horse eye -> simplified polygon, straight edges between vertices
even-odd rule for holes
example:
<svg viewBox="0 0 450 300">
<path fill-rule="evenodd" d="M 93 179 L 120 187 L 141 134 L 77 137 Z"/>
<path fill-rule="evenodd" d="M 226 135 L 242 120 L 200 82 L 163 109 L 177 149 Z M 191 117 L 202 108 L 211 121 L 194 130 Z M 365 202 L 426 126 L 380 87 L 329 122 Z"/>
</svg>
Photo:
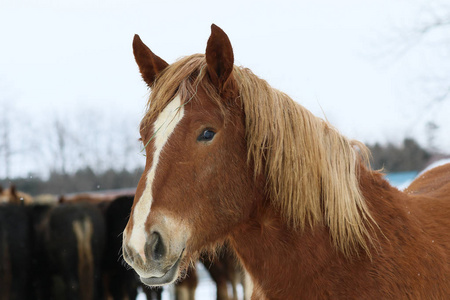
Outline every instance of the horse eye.
<svg viewBox="0 0 450 300">
<path fill-rule="evenodd" d="M 201 133 L 197 139 L 197 141 L 201 142 L 205 142 L 210 141 L 212 140 L 215 134 L 216 133 L 211 130 L 207 129 Z"/>
</svg>

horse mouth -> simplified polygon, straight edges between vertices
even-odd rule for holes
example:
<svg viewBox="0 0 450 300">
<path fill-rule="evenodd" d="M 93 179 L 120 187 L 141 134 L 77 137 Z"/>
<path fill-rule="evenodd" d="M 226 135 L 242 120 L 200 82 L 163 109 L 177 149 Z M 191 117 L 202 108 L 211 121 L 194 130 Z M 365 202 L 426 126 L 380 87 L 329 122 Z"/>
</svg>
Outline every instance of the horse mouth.
<svg viewBox="0 0 450 300">
<path fill-rule="evenodd" d="M 140 277 L 141 282 L 149 286 L 160 286 L 172 283 L 173 282 L 177 279 L 178 275 L 178 271 L 184 249 L 182 253 L 176 262 L 174 264 L 163 276 L 159 277 L 147 277 L 149 278 Z"/>
</svg>

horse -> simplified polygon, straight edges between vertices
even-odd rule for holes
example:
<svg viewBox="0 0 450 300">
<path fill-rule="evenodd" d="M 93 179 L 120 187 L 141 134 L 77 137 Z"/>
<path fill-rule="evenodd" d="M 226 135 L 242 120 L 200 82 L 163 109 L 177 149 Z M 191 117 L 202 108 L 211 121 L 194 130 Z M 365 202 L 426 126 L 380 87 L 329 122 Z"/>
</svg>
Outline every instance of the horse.
<svg viewBox="0 0 450 300">
<path fill-rule="evenodd" d="M 151 90 L 146 112 L 140 124 L 140 133 L 146 157 L 145 169 L 138 185 L 129 221 L 123 233 L 123 258 L 139 275 L 142 282 L 153 287 L 173 283 L 202 251 L 212 251 L 226 241 L 233 249 L 254 283 L 252 299 L 447 299 L 450 291 L 450 164 L 424 173 L 425 180 L 417 179 L 405 193 L 394 188 L 384 179 L 380 171 L 372 170 L 368 161 L 369 152 L 363 144 L 343 136 L 337 129 L 255 75 L 248 69 L 234 65 L 234 55 L 230 40 L 224 31 L 213 24 L 205 53 L 184 57 L 170 65 L 153 53 L 136 34 L 133 41 L 133 52 L 142 77 Z"/>
<path fill-rule="evenodd" d="M 14 184 L 11 184 L 9 188 L 7 189 L 3 189 L 0 185 L 0 203 L 5 203 L 24 204 L 31 204 L 33 201 L 33 197 L 30 195 L 26 193 L 17 190 Z"/>
<path fill-rule="evenodd" d="M 65 203 L 56 205 L 36 204 L 28 206 L 33 230 L 33 251 L 35 259 L 33 263 L 34 273 L 38 275 L 34 282 L 35 294 L 34 299 L 99 299 L 103 298 L 102 277 L 102 261 L 105 244 L 105 223 L 104 218 L 99 208 L 91 204 L 85 203 Z"/>
</svg>

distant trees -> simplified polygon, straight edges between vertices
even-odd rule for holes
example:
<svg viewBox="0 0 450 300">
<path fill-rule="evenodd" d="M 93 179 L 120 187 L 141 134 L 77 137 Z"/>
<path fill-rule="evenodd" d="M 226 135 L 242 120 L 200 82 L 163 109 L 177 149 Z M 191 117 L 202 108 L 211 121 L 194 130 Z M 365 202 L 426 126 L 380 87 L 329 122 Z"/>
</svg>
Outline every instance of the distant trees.
<svg viewBox="0 0 450 300">
<path fill-rule="evenodd" d="M 125 115 L 113 115 L 87 108 L 82 108 L 72 113 L 68 112 L 62 113 L 50 112 L 46 115 L 31 116 L 19 111 L 12 99 L 0 99 L 0 178 L 8 178 L 22 176 L 31 173 L 46 177 L 51 173 L 66 174 L 72 174 L 80 169 L 90 168 L 96 172 L 104 172 L 111 168 L 117 170 L 127 169 L 132 170 L 145 163 L 140 154 L 138 125 L 139 118 Z"/>
<path fill-rule="evenodd" d="M 10 129 L 10 124 L 9 115 L 7 112 L 7 107 L 2 107 L 3 114 L 0 114 L 0 166 L 3 166 L 1 171 L 0 169 L 0 175 L 3 171 L 3 173 L 6 178 L 10 177 L 11 152 Z"/>
<path fill-rule="evenodd" d="M 25 139 L 19 143 L 15 135 L 21 119 L 24 115 L 19 116 L 14 105 L 10 100 L 14 98 L 12 95 L 0 93 L 0 177 L 5 177 L 7 178 L 12 176 L 15 165 L 15 161 L 26 149 L 29 145 L 29 141 Z M 28 128 L 24 123 L 23 127 L 25 132 Z M 0 89 L 5 88 L 0 85 Z"/>
<path fill-rule="evenodd" d="M 386 172 L 416 171 L 422 170 L 429 161 L 433 154 L 432 152 L 421 147 L 414 139 L 406 138 L 401 145 L 397 146 L 391 143 L 383 146 L 377 143 L 373 145 L 368 146 L 372 153 L 371 167 L 375 169 L 382 169 Z"/>
<path fill-rule="evenodd" d="M 18 189 L 34 195 L 46 193 L 61 195 L 72 193 L 136 187 L 143 170 L 141 167 L 132 170 L 124 168 L 120 169 L 111 167 L 102 171 L 87 166 L 79 169 L 74 172 L 64 172 L 53 170 L 46 180 L 37 175 L 31 175 L 24 178 L 6 179 L 0 181 L 0 185 L 6 187 L 12 182 L 16 185 Z M 372 158 L 371 165 L 373 169 L 382 169 L 386 172 L 417 171 L 423 169 L 435 153 L 422 147 L 413 138 L 406 138 L 399 146 L 391 143 L 386 145 L 382 145 L 378 143 L 368 146 L 372 153 Z"/>
<path fill-rule="evenodd" d="M 119 170 L 109 169 L 103 172 L 95 173 L 91 168 L 87 167 L 77 171 L 72 174 L 52 172 L 47 180 L 35 175 L 23 178 L 6 179 L 0 180 L 0 186 L 7 187 L 13 182 L 17 189 L 28 193 L 32 195 L 46 194 L 63 195 L 71 193 L 75 193 L 115 189 L 136 187 L 144 169 L 140 168 L 129 171 L 125 169 Z"/>
<path fill-rule="evenodd" d="M 43 133 L 45 141 L 41 146 L 43 154 L 41 160 L 45 162 L 46 168 L 52 172 L 64 174 L 69 174 L 85 168 L 90 168 L 96 172 L 103 172 L 111 168 L 116 170 L 127 169 L 135 169 L 142 161 L 139 152 L 137 118 L 130 118 L 126 116 L 108 116 L 101 112 L 90 109 L 84 108 L 72 114 L 63 116 L 56 114 L 45 122 L 45 129 Z"/>
<path fill-rule="evenodd" d="M 5 94 L 0 89 L 0 184 L 4 187 L 8 187 L 11 181 L 16 184 L 17 188 L 35 195 L 43 193 L 62 194 L 97 190 L 102 189 L 112 189 L 136 186 L 141 173 L 140 167 L 146 162 L 140 153 L 138 125 L 139 118 L 127 116 L 126 114 L 116 115 L 106 111 L 98 111 L 87 108 L 81 108 L 74 112 L 67 111 L 63 113 L 51 112 L 44 116 L 40 115 L 32 116 L 20 112 L 13 96 Z"/>
<path fill-rule="evenodd" d="M 376 59 L 395 74 L 395 90 L 399 95 L 398 100 L 404 100 L 402 112 L 408 119 L 408 134 L 419 137 L 422 143 L 428 143 L 427 147 L 435 151 L 439 150 L 447 153 L 450 145 L 448 130 L 448 116 L 450 109 L 450 2 L 446 0 L 420 0 L 408 2 L 406 11 L 390 20 L 391 25 L 388 31 L 376 35 L 376 46 L 372 48 Z"/>
<path fill-rule="evenodd" d="M 450 74 L 450 61 L 448 58 L 450 47 L 449 39 L 450 35 L 450 3 L 446 0 L 420 0 L 415 3 L 411 3 L 412 6 L 416 6 L 416 12 L 412 19 L 405 23 L 399 18 L 387 37 L 384 43 L 385 55 L 396 60 L 406 59 L 410 55 L 412 59 L 426 61 L 426 64 L 421 64 L 421 70 L 422 74 L 419 80 L 421 85 L 428 95 L 432 103 L 438 103 L 450 99 L 450 84 L 448 79 Z"/>
</svg>

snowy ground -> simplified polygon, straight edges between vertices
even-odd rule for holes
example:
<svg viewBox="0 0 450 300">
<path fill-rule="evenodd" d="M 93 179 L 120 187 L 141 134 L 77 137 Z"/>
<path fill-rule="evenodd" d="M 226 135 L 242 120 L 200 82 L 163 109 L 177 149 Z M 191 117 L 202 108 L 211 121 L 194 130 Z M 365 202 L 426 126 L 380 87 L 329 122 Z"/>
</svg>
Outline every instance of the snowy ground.
<svg viewBox="0 0 450 300">
<path fill-rule="evenodd" d="M 404 172 L 390 173 L 385 176 L 392 186 L 396 187 L 400 190 L 404 190 L 417 176 L 418 172 L 416 171 L 410 171 L 408 172 Z"/>
<path fill-rule="evenodd" d="M 450 163 L 450 159 L 446 158 L 448 159 L 442 159 L 435 162 L 431 164 L 423 170 L 419 172 L 415 171 L 404 172 L 392 173 L 386 174 L 386 177 L 389 182 L 400 190 L 403 190 L 408 187 L 411 182 L 418 177 L 423 175 L 425 172 L 429 170 L 445 164 L 449 164 Z"/>
<path fill-rule="evenodd" d="M 195 299 L 200 300 L 209 300 L 216 299 L 216 287 L 214 282 L 209 276 L 208 272 L 202 264 L 197 264 L 197 273 L 199 278 L 199 282 L 196 290 Z M 163 293 L 162 300 L 174 300 L 174 288 L 172 284 L 164 289 Z M 238 286 L 238 293 L 239 299 L 243 299 L 243 291 L 241 286 Z M 142 291 L 138 296 L 137 300 L 147 300 L 145 295 Z M 230 289 L 229 294 L 230 295 L 232 294 Z"/>
<path fill-rule="evenodd" d="M 448 159 L 442 159 L 435 162 L 430 165 L 422 171 L 420 172 L 419 176 L 423 174 L 425 172 L 433 168 L 446 164 L 450 164 L 450 158 L 446 158 Z"/>
</svg>

